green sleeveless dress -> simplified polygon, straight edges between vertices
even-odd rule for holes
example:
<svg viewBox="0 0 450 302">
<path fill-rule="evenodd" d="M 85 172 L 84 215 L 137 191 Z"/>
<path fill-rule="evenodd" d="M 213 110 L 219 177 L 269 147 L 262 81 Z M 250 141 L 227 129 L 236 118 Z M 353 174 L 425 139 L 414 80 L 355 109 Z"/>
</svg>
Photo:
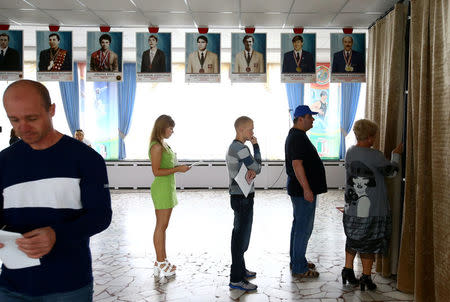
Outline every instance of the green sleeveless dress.
<svg viewBox="0 0 450 302">
<path fill-rule="evenodd" d="M 156 176 L 151 186 L 151 196 L 156 210 L 157 209 L 167 209 L 175 207 L 177 204 L 175 177 L 174 173 L 166 176 Z M 165 169 L 169 169 L 174 168 L 175 164 L 175 153 L 168 146 L 168 149 L 163 151 L 160 166 L 160 168 Z M 159 142 L 151 141 L 149 149 L 149 159 L 151 160 L 150 148 Z"/>
</svg>

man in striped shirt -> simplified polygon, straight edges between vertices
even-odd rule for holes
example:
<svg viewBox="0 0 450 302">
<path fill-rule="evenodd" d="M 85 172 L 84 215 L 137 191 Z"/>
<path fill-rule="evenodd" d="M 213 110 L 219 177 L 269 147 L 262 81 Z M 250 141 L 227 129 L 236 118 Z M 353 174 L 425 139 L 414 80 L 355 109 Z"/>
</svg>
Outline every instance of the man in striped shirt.
<svg viewBox="0 0 450 302">
<path fill-rule="evenodd" d="M 231 247 L 232 261 L 229 287 L 235 289 L 247 291 L 253 291 L 257 289 L 257 286 L 247 281 L 247 278 L 255 277 L 256 273 L 246 269 L 244 258 L 244 253 L 248 250 L 253 218 L 254 190 L 254 185 L 252 184 L 249 195 L 245 196 L 235 179 L 239 172 L 243 164 L 248 170 L 246 174 L 246 178 L 249 183 L 261 170 L 261 156 L 256 137 L 252 136 L 254 127 L 252 119 L 245 116 L 240 116 L 235 122 L 236 137 L 229 147 L 226 159 L 229 175 L 229 189 L 231 204 L 234 214 L 234 225 L 232 233 Z M 253 157 L 249 149 L 245 144 L 246 140 L 252 143 L 254 151 Z"/>
<path fill-rule="evenodd" d="M 40 83 L 28 80 L 13 82 L 4 92 L 3 103 L 8 117 L 14 129 L 21 140 L 0 152 L 0 223 L 6 231 L 20 233 L 23 237 L 16 240 L 17 247 L 30 258 L 39 259 L 39 265 L 17 269 L 3 265 L 0 276 L 0 301 L 5 302 L 28 301 L 38 301 L 91 302 L 93 294 L 92 260 L 89 245 L 89 238 L 109 227 L 112 215 L 106 168 L 103 158 L 94 150 L 83 143 L 61 133 L 53 128 L 52 119 L 55 113 L 55 104 L 52 104 L 48 90 Z M 0 249 L 4 247 L 4 242 L 0 242 Z"/>
</svg>

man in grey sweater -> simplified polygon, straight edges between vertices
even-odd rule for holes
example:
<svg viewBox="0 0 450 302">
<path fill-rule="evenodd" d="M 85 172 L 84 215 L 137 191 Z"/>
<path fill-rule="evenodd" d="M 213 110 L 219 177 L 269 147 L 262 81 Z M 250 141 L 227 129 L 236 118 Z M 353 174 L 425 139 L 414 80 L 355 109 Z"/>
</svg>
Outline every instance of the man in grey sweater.
<svg viewBox="0 0 450 302">
<path fill-rule="evenodd" d="M 235 122 L 236 137 L 230 146 L 226 158 L 230 182 L 229 189 L 231 204 L 234 214 L 234 221 L 232 234 L 231 247 L 232 261 L 229 288 L 247 291 L 253 291 L 257 289 L 257 286 L 247 281 L 247 278 L 255 277 L 256 273 L 246 269 L 244 258 L 244 253 L 248 250 L 253 218 L 254 190 L 254 185 L 252 184 L 249 195 L 245 196 L 235 179 L 243 164 L 247 168 L 246 179 L 249 183 L 261 172 L 261 156 L 257 140 L 253 135 L 254 124 L 251 118 L 245 116 L 241 116 Z M 252 143 L 254 151 L 254 156 L 252 156 L 250 150 L 245 144 L 246 140 Z"/>
</svg>

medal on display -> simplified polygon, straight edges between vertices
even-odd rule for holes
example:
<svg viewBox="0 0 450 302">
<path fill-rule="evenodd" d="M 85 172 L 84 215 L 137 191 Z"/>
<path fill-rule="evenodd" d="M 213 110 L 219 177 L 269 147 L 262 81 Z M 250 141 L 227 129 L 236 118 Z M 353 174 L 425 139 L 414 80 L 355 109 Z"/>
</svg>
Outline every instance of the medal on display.
<svg viewBox="0 0 450 302">
<path fill-rule="evenodd" d="M 203 67 L 206 57 L 207 53 L 204 57 L 203 53 L 203 51 L 200 58 L 200 55 L 197 53 L 199 61 L 201 66 L 199 70 L 199 73 L 205 73 L 205 71 Z"/>
<path fill-rule="evenodd" d="M 101 71 L 107 70 L 109 69 L 106 63 L 108 61 L 109 63 L 109 58 L 110 52 L 108 49 L 102 60 L 102 56 L 103 52 L 101 50 L 100 53 L 100 66 Z"/>
<path fill-rule="evenodd" d="M 354 71 L 353 70 L 353 66 L 352 68 L 351 63 L 352 51 L 350 51 L 350 53 L 348 57 L 347 58 L 346 53 L 344 49 L 343 54 L 346 66 L 345 67 L 345 71 L 350 72 Z"/>
<path fill-rule="evenodd" d="M 299 54 L 299 56 L 298 60 L 296 55 L 295 54 L 295 50 L 293 53 L 294 59 L 296 63 L 297 66 L 296 69 L 297 72 L 300 73 L 302 72 L 302 70 L 300 66 L 302 58 Z"/>
<path fill-rule="evenodd" d="M 48 71 L 51 71 L 54 65 L 54 61 L 58 54 L 60 49 L 58 47 L 58 50 L 56 51 L 54 55 L 52 55 L 52 51 L 50 49 L 50 59 L 49 66 L 47 68 Z"/>
<path fill-rule="evenodd" d="M 245 56 L 246 61 L 247 65 L 246 72 L 250 72 L 251 71 L 250 64 L 253 53 L 253 50 L 251 55 L 249 55 Z"/>
</svg>

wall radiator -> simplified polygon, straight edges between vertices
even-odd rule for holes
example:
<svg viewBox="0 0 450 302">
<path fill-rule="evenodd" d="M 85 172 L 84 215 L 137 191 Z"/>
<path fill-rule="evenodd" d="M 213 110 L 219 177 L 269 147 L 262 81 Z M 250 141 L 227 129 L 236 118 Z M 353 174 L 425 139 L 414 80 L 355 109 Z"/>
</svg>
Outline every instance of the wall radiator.
<svg viewBox="0 0 450 302">
<path fill-rule="evenodd" d="M 149 161 L 106 161 L 110 189 L 149 189 L 154 178 Z M 228 173 L 225 161 L 206 161 L 201 164 L 193 167 L 187 173 L 176 173 L 176 182 L 177 188 L 184 189 L 203 189 L 228 188 Z M 286 187 L 286 182 L 287 178 L 285 170 L 284 161 L 263 161 L 261 173 L 257 177 L 255 181 L 255 187 L 261 189 L 282 189 Z M 324 161 L 328 188 L 341 189 L 345 187 L 345 169 L 343 161 Z M 179 164 L 186 164 L 193 163 L 193 161 L 180 161 Z"/>
</svg>

